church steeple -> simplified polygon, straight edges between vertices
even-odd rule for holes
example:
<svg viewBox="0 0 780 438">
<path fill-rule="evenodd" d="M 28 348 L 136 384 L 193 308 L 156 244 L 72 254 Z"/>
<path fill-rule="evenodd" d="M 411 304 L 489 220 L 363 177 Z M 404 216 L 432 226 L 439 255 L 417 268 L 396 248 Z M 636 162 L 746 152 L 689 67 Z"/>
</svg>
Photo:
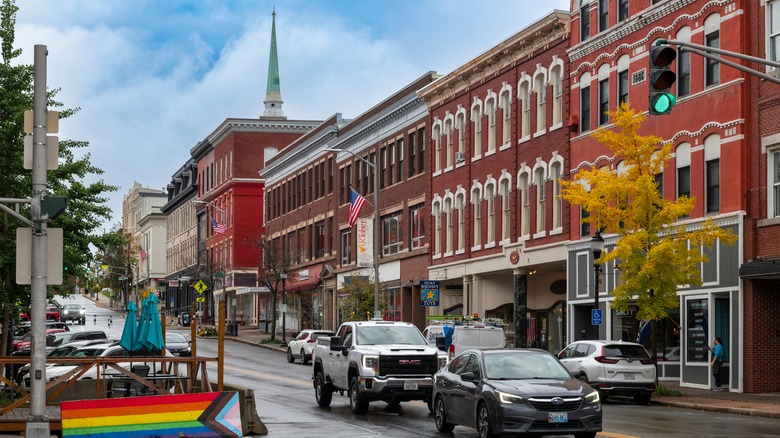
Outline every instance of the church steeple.
<svg viewBox="0 0 780 438">
<path fill-rule="evenodd" d="M 278 62 L 275 25 L 275 8 L 272 13 L 272 30 L 268 71 L 267 86 L 266 97 L 264 101 L 265 108 L 263 114 L 263 118 L 277 118 L 286 119 L 282 110 L 282 102 L 280 88 L 280 80 Z"/>
</svg>

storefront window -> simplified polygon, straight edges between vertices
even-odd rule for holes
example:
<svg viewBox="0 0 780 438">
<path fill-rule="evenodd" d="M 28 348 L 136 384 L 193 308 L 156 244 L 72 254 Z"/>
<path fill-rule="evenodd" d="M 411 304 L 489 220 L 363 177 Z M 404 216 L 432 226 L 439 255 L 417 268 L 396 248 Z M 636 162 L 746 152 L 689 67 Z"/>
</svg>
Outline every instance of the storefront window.
<svg viewBox="0 0 780 438">
<path fill-rule="evenodd" d="M 612 340 L 641 343 L 652 356 L 653 344 L 651 340 L 651 332 L 655 338 L 656 355 L 658 360 L 675 361 L 680 360 L 679 309 L 672 310 L 665 319 L 656 321 L 642 320 L 637 319 L 637 305 L 630 305 L 626 311 L 612 309 Z"/>
</svg>

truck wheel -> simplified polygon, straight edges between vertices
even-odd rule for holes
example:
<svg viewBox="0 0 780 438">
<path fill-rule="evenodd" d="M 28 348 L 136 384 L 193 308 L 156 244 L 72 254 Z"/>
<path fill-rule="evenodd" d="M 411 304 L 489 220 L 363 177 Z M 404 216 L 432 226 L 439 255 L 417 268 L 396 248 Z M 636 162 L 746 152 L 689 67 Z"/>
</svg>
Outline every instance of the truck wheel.
<svg viewBox="0 0 780 438">
<path fill-rule="evenodd" d="M 315 377 L 315 394 L 316 400 L 319 406 L 324 407 L 330 406 L 332 400 L 333 392 L 331 385 L 326 382 L 323 374 L 320 370 Z"/>
<path fill-rule="evenodd" d="M 437 430 L 444 433 L 448 433 L 453 431 L 455 425 L 446 421 L 446 416 L 444 404 L 442 397 L 438 397 L 435 402 L 434 417 Z"/>
<path fill-rule="evenodd" d="M 305 353 L 305 349 L 301 349 L 301 358 L 302 364 L 307 365 L 309 361 Z"/>
<path fill-rule="evenodd" d="M 356 376 L 351 379 L 348 394 L 350 402 L 350 406 L 354 414 L 362 415 L 367 412 L 369 402 L 363 397 L 361 397 L 359 389 L 359 380 L 357 376 Z"/>
<path fill-rule="evenodd" d="M 292 363 L 294 362 L 294 358 L 292 354 L 292 352 L 290 348 L 288 348 L 287 351 L 287 359 L 288 363 Z"/>
</svg>

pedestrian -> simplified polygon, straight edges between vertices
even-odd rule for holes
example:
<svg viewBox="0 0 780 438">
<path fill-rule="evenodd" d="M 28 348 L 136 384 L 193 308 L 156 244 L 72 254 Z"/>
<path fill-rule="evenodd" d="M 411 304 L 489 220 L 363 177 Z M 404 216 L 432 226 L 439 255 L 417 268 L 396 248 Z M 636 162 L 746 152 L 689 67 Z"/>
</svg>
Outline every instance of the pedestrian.
<svg viewBox="0 0 780 438">
<path fill-rule="evenodd" d="M 713 342 L 714 344 L 714 348 L 711 348 L 712 356 L 711 364 L 712 368 L 712 373 L 714 377 L 715 381 L 715 391 L 723 391 L 724 389 L 721 385 L 721 381 L 720 370 L 722 365 L 723 357 L 723 351 L 722 340 L 718 337 L 716 337 Z"/>
</svg>

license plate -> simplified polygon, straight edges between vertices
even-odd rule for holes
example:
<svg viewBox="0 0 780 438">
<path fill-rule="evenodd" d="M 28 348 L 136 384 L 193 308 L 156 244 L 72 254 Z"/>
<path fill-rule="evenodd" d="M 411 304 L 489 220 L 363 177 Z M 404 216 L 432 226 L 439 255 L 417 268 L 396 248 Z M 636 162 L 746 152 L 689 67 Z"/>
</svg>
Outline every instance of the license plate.
<svg viewBox="0 0 780 438">
<path fill-rule="evenodd" d="M 567 412 L 551 412 L 553 413 L 548 413 L 548 423 L 567 423 L 568 421 L 568 417 Z"/>
<path fill-rule="evenodd" d="M 635 380 L 635 375 L 632 373 L 624 373 L 624 380 Z"/>
<path fill-rule="evenodd" d="M 403 389 L 406 390 L 418 390 L 418 383 L 416 382 L 404 382 L 404 385 Z"/>
</svg>

